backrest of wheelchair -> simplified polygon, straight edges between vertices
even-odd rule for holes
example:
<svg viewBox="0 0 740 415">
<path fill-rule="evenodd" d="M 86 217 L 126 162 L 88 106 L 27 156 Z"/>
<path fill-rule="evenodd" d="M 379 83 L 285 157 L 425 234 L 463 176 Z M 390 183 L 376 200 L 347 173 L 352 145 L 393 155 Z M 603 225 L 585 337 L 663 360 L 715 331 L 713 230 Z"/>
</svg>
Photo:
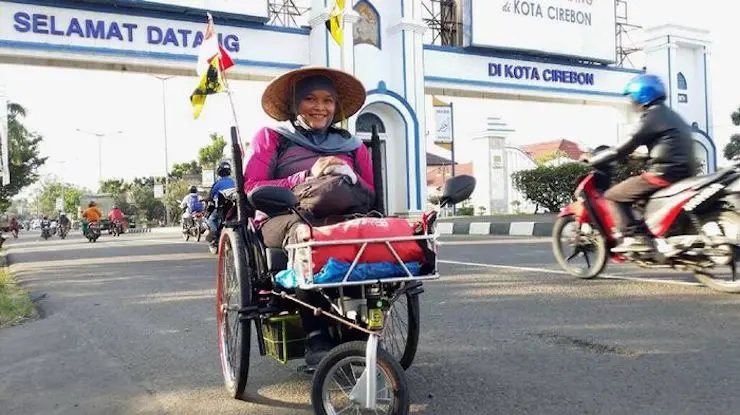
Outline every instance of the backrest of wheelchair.
<svg viewBox="0 0 740 415">
<path fill-rule="evenodd" d="M 376 198 L 373 210 L 379 212 L 385 216 L 387 215 L 385 206 L 383 182 L 384 183 L 382 172 L 382 158 L 380 137 L 377 132 L 377 125 L 373 124 L 372 126 L 370 142 L 364 144 L 369 148 L 371 156 L 373 173 L 374 187 Z"/>
</svg>

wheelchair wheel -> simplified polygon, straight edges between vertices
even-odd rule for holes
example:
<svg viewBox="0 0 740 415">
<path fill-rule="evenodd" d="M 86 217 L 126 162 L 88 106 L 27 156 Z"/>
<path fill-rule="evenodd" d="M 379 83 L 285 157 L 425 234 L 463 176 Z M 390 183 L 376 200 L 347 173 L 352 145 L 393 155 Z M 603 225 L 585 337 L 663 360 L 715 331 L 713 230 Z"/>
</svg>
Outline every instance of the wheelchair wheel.
<svg viewBox="0 0 740 415">
<path fill-rule="evenodd" d="M 407 292 L 403 292 L 392 300 L 390 307 L 391 310 L 386 321 L 386 326 L 380 339 L 380 345 L 398 360 L 402 368 L 406 370 L 412 365 L 418 346 L 420 327 L 420 317 L 419 295 L 415 294 L 411 295 Z"/>
<path fill-rule="evenodd" d="M 243 400 L 248 377 L 251 340 L 251 322 L 247 320 L 241 320 L 239 310 L 250 305 L 252 301 L 252 295 L 245 244 L 240 234 L 229 228 L 224 228 L 219 242 L 218 259 L 217 298 L 216 304 L 220 358 L 226 389 L 233 398 Z"/>
<path fill-rule="evenodd" d="M 351 413 L 364 413 L 364 409 L 350 395 L 363 372 L 366 363 L 366 342 L 360 341 L 352 341 L 341 345 L 331 350 L 318 366 L 313 378 L 311 394 L 311 400 L 316 414 L 335 414 L 344 412 Z M 410 397 L 406 375 L 396 359 L 381 347 L 377 348 L 376 414 L 408 414 L 410 406 Z"/>
</svg>

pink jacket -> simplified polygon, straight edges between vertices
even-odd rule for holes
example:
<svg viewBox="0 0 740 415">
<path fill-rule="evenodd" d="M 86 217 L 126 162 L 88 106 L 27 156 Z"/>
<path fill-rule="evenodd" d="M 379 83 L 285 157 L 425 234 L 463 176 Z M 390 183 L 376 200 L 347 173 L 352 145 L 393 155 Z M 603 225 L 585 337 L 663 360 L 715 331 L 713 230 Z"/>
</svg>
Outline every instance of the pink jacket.
<svg viewBox="0 0 740 415">
<path fill-rule="evenodd" d="M 291 188 L 305 181 L 313 164 L 322 155 L 304 147 L 296 146 L 291 146 L 281 155 L 280 159 L 276 158 L 279 141 L 278 132 L 266 127 L 260 130 L 253 139 L 251 145 L 252 155 L 247 161 L 244 173 L 245 179 L 245 192 L 249 192 L 254 189 L 261 186 L 275 186 Z M 361 184 L 373 192 L 374 186 L 371 156 L 366 146 L 362 145 L 356 151 L 356 157 L 358 179 Z M 338 154 L 337 156 L 354 169 L 352 156 L 348 154 Z"/>
</svg>

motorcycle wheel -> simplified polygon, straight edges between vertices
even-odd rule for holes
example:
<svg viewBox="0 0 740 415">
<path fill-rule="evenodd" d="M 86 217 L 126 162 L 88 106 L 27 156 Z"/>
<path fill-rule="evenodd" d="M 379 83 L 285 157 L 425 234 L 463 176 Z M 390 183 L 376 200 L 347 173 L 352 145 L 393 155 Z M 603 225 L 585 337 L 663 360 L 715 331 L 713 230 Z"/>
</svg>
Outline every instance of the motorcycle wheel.
<svg viewBox="0 0 740 415">
<path fill-rule="evenodd" d="M 594 278 L 602 272 L 606 264 L 608 258 L 606 238 L 597 227 L 589 224 L 583 224 L 579 227 L 573 215 L 569 215 L 558 219 L 554 225 L 552 245 L 553 253 L 559 265 L 568 273 L 578 278 L 585 279 Z M 582 253 L 586 263 L 586 268 L 575 267 L 571 262 Z M 564 235 L 565 228 L 572 224 L 576 228 L 573 236 Z M 573 247 L 573 253 L 567 254 L 566 247 Z"/>
<path fill-rule="evenodd" d="M 740 277 L 734 278 L 731 276 L 728 278 L 722 278 L 718 275 L 712 273 L 706 270 L 695 271 L 695 278 L 700 282 L 713 290 L 728 293 L 740 293 Z M 724 237 L 733 239 L 740 244 L 740 214 L 733 211 L 724 211 L 719 213 L 716 217 L 704 221 L 704 227 L 713 222 L 717 223 Z M 718 260 L 714 262 L 718 265 L 729 265 L 731 270 L 737 267 L 737 260 L 740 255 L 740 245 L 728 245 L 717 247 L 718 248 L 726 247 L 727 256 L 726 261 Z"/>
<path fill-rule="evenodd" d="M 202 235 L 202 230 L 200 226 L 198 224 L 196 227 L 196 233 L 195 237 L 197 242 L 200 242 Z"/>
</svg>

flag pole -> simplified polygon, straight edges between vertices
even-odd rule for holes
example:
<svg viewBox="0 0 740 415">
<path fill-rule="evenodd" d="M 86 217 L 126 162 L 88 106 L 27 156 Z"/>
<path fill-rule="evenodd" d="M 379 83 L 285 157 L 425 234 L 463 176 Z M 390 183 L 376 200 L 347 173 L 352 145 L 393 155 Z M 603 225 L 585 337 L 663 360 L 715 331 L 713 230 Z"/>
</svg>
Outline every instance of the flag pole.
<svg viewBox="0 0 740 415">
<path fill-rule="evenodd" d="M 237 197 L 237 220 L 242 226 L 242 230 L 245 230 L 248 222 L 247 218 L 250 214 L 247 204 L 247 198 L 245 190 L 245 181 L 243 165 L 243 160 L 244 150 L 240 132 L 237 114 L 231 90 L 228 83 L 225 72 L 221 70 L 222 58 L 220 49 L 219 47 L 217 54 L 219 61 L 219 68 L 218 73 L 225 88 L 225 91 L 228 97 L 230 107 L 233 120 L 233 124 L 230 129 L 230 135 L 232 147 L 232 154 Z M 210 25 L 214 27 L 213 22 L 212 15 L 207 13 Z"/>
<path fill-rule="evenodd" d="M 239 130 L 239 126 L 237 114 L 231 90 L 227 80 L 225 71 L 218 70 L 224 85 L 226 94 L 227 94 L 233 120 L 233 124 L 236 129 L 238 142 L 239 146 L 242 147 L 243 145 L 240 134 Z M 209 24 L 215 27 L 213 24 L 213 19 L 211 14 L 207 11 L 208 20 Z M 219 62 L 221 62 L 222 57 L 219 49 L 217 53 L 219 58 Z"/>
<path fill-rule="evenodd" d="M 344 2 L 340 15 L 341 28 L 340 28 L 342 36 L 341 35 L 342 43 L 340 46 L 340 70 L 346 73 L 345 64 L 345 32 L 344 34 L 345 27 L 344 16 L 347 6 Z M 348 119 L 345 118 L 341 123 L 341 128 L 348 131 L 349 124 Z"/>
</svg>

